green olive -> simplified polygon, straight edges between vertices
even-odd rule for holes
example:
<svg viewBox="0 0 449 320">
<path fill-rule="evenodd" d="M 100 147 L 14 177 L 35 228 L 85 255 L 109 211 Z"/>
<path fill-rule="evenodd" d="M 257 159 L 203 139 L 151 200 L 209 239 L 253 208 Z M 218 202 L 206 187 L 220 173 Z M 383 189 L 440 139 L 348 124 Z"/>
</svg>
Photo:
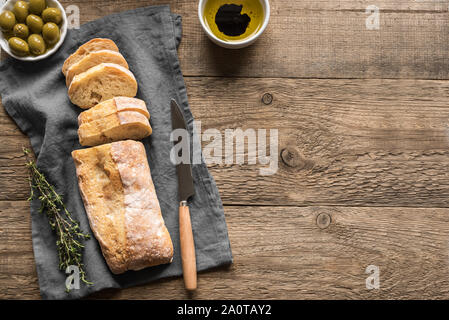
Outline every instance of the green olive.
<svg viewBox="0 0 449 320">
<path fill-rule="evenodd" d="M 28 39 L 28 43 L 30 50 L 31 53 L 35 55 L 40 55 L 46 52 L 46 45 L 44 40 L 41 35 L 37 34 L 32 34 Z"/>
<path fill-rule="evenodd" d="M 8 40 L 8 43 L 13 53 L 19 56 L 25 56 L 29 54 L 29 47 L 26 41 L 17 37 L 13 37 Z"/>
<path fill-rule="evenodd" d="M 29 8 L 28 3 L 24 1 L 20 1 L 16 2 L 13 8 L 13 13 L 15 14 L 17 21 L 21 22 L 22 23 L 26 21 L 26 17 L 28 16 Z"/>
<path fill-rule="evenodd" d="M 43 21 L 42 20 L 39 16 L 32 14 L 26 18 L 26 23 L 32 33 L 38 34 L 41 33 L 43 25 Z"/>
<path fill-rule="evenodd" d="M 13 12 L 6 10 L 0 14 L 0 27 L 2 31 L 11 31 L 16 23 L 16 18 Z"/>
<path fill-rule="evenodd" d="M 29 35 L 29 28 L 24 24 L 16 24 L 13 30 L 14 36 L 23 39 L 27 39 Z"/>
<path fill-rule="evenodd" d="M 59 28 L 55 23 L 49 22 L 44 25 L 43 28 L 42 32 L 44 40 L 50 45 L 57 43 L 60 37 L 60 32 Z"/>
<path fill-rule="evenodd" d="M 40 15 L 46 7 L 46 1 L 44 0 L 30 0 L 29 3 L 29 9 L 30 13 L 38 15 Z"/>
<path fill-rule="evenodd" d="M 52 22 L 56 24 L 60 24 L 62 20 L 62 15 L 61 11 L 57 8 L 48 8 L 43 11 L 42 16 L 44 22 Z"/>
</svg>

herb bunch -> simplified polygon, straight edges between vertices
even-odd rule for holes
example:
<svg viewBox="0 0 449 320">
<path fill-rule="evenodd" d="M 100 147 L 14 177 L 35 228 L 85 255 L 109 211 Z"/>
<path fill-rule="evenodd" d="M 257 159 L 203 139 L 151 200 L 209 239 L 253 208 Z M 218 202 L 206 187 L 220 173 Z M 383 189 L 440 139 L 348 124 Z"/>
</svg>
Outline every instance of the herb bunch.
<svg viewBox="0 0 449 320">
<path fill-rule="evenodd" d="M 29 170 L 29 179 L 31 190 L 29 201 L 34 200 L 36 191 L 41 204 L 39 211 L 41 213 L 46 213 L 51 228 L 56 234 L 57 238 L 56 242 L 59 260 L 59 270 L 65 270 L 69 266 L 73 265 L 78 267 L 80 278 L 85 284 L 90 285 L 93 283 L 86 279 L 86 275 L 82 261 L 82 253 L 84 246 L 81 241 L 91 238 L 88 234 L 82 232 L 78 222 L 72 218 L 70 213 L 65 206 L 62 197 L 57 193 L 52 185 L 48 182 L 43 174 L 39 171 L 35 162 L 30 156 L 30 151 L 25 148 L 23 150 L 26 157 L 26 165 Z"/>
</svg>

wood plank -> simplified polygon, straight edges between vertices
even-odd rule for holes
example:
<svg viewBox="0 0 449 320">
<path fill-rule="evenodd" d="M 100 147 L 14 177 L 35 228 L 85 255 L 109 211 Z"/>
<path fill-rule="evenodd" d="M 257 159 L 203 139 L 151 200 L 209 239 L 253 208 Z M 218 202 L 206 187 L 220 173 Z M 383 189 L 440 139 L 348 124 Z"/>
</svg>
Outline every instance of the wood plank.
<svg viewBox="0 0 449 320">
<path fill-rule="evenodd" d="M 448 255 L 449 209 L 322 207 L 226 207 L 225 211 L 235 262 L 231 267 L 206 272 L 199 274 L 199 288 L 194 298 L 203 299 L 352 299 L 358 298 L 387 299 L 449 299 L 449 282 Z M 39 298 L 30 237 L 30 217 L 27 203 L 1 201 L 0 209 L 0 298 Z M 91 298 L 138 299 L 170 299 L 187 298 L 181 278 L 161 280 L 155 283 L 123 290 L 110 290 L 95 295 Z M 380 270 L 380 290 L 367 290 L 365 283 L 367 276 L 365 270 L 368 265 L 377 265 Z M 331 222 L 327 228 L 322 220 L 317 224 L 317 216 L 329 215 Z"/>
<path fill-rule="evenodd" d="M 272 16 L 266 32 L 253 46 L 240 50 L 225 50 L 211 43 L 202 30 L 197 15 L 197 2 L 188 0 L 172 1 L 152 1 L 130 0 L 118 1 L 79 0 L 75 1 L 62 1 L 64 5 L 75 4 L 80 6 L 81 22 L 87 22 L 105 15 L 143 6 L 169 3 L 173 11 L 183 16 L 183 40 L 179 51 L 182 68 L 186 76 L 284 77 L 317 78 L 396 78 L 449 79 L 449 43 L 446 39 L 449 26 L 448 3 L 433 1 L 376 1 L 376 5 L 380 8 L 380 30 L 367 30 L 365 22 L 369 14 L 364 13 L 368 5 L 373 5 L 372 1 L 317 1 L 311 0 L 299 1 L 271 0 Z"/>
<path fill-rule="evenodd" d="M 444 81 L 402 80 L 329 80 L 210 78 L 187 78 L 187 87 L 193 114 L 202 124 L 202 131 L 213 128 L 218 129 L 223 137 L 227 128 L 279 129 L 279 168 L 277 174 L 270 176 L 261 176 L 259 170 L 263 165 L 240 165 L 210 164 L 209 168 L 216 181 L 225 204 L 299 205 L 392 206 L 447 207 L 449 195 L 448 151 L 449 137 L 447 122 L 449 111 L 447 104 L 449 83 Z M 29 196 L 22 147 L 28 143 L 23 135 L 1 136 L 3 146 L 0 151 L 0 200 L 24 200 Z M 273 96 L 273 102 L 269 105 L 262 104 L 261 97 L 268 92 Z M 0 129 L 11 132 L 15 125 L 5 120 Z M 0 121 L 6 117 L 2 107 Z M 203 147 L 210 142 L 204 141 Z"/>
</svg>

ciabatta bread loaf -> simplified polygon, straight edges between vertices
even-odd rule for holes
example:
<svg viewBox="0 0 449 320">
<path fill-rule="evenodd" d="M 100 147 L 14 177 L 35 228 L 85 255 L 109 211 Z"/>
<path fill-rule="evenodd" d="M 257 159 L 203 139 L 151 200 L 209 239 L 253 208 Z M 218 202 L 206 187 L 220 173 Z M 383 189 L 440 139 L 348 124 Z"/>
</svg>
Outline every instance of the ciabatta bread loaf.
<svg viewBox="0 0 449 320">
<path fill-rule="evenodd" d="M 144 101 L 136 98 L 122 97 L 115 97 L 99 104 L 94 107 L 80 113 L 78 117 L 78 125 L 80 126 L 84 123 L 103 118 L 111 114 L 116 113 L 120 111 L 134 111 L 139 112 L 149 119 L 150 115 L 147 109 L 146 105 Z"/>
<path fill-rule="evenodd" d="M 130 139 L 137 140 L 143 139 L 152 133 L 152 129 L 148 120 L 142 113 L 134 111 L 120 111 L 102 118 L 81 124 L 78 130 L 79 141 L 82 146 L 94 146 L 111 142 Z"/>
<path fill-rule="evenodd" d="M 110 99 L 116 96 L 134 97 L 137 93 L 137 83 L 135 77 L 128 69 L 116 64 L 106 63 L 102 63 L 82 73 L 75 76 L 69 87 L 68 94 L 71 101 L 80 107 L 86 109 L 93 107 L 99 103 Z"/>
<path fill-rule="evenodd" d="M 79 61 L 71 66 L 67 71 L 66 78 L 66 82 L 67 88 L 75 76 L 86 71 L 91 68 L 99 64 L 104 63 L 113 63 L 121 66 L 128 69 L 128 64 L 123 56 L 118 52 L 110 50 L 102 50 L 96 51 L 90 53 L 84 57 Z"/>
<path fill-rule="evenodd" d="M 69 68 L 91 52 L 103 50 L 110 50 L 118 52 L 119 50 L 116 44 L 112 40 L 100 38 L 96 38 L 91 40 L 79 47 L 77 51 L 67 58 L 63 65 L 62 69 L 62 73 L 66 76 Z"/>
<path fill-rule="evenodd" d="M 128 270 L 138 270 L 148 267 L 172 262 L 173 248 L 171 239 L 163 219 L 150 172 L 144 147 L 142 143 L 130 140 L 111 143 L 86 149 L 73 151 L 72 156 L 75 162 L 80 191 L 92 230 L 101 247 L 103 255 L 111 271 L 116 274 L 122 273 Z"/>
</svg>

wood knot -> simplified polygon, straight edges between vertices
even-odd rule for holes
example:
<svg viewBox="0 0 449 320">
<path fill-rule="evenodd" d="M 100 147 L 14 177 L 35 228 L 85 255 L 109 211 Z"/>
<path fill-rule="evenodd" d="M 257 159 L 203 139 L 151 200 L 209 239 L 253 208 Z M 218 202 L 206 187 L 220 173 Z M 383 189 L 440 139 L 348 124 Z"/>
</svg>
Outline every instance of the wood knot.
<svg viewBox="0 0 449 320">
<path fill-rule="evenodd" d="M 321 229 L 325 229 L 330 226 L 331 220 L 331 216 L 327 213 L 320 213 L 317 217 L 316 219 L 316 223 L 319 228 Z"/>
<path fill-rule="evenodd" d="M 294 147 L 285 147 L 281 152 L 281 158 L 284 163 L 288 166 L 294 168 L 302 168 L 305 166 L 305 162 L 298 150 Z"/>
<path fill-rule="evenodd" d="M 270 105 L 272 103 L 273 99 L 273 95 L 269 93 L 265 93 L 262 97 L 262 102 L 266 105 Z"/>
</svg>

